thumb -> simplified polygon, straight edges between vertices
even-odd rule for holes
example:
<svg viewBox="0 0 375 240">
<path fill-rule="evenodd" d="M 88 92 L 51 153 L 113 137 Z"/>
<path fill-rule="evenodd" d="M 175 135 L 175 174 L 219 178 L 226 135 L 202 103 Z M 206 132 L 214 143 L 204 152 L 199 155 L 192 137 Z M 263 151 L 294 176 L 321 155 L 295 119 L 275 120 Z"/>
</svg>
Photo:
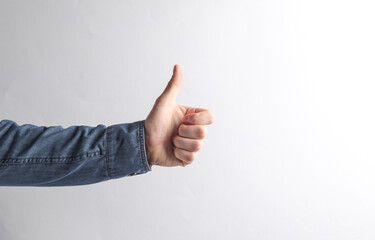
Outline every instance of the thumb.
<svg viewBox="0 0 375 240">
<path fill-rule="evenodd" d="M 178 94 L 178 93 L 183 81 L 183 77 L 182 73 L 181 68 L 180 66 L 176 64 L 173 69 L 173 74 L 165 89 L 159 98 L 160 102 L 165 103 L 174 103 Z"/>
</svg>

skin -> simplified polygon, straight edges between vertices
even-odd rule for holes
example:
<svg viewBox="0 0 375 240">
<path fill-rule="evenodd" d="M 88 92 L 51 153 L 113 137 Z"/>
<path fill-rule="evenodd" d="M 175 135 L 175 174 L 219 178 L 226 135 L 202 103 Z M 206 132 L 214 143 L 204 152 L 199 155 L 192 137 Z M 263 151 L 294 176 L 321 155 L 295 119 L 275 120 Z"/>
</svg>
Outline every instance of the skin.
<svg viewBox="0 0 375 240">
<path fill-rule="evenodd" d="M 145 137 L 147 158 L 150 166 L 155 165 L 171 167 L 174 166 L 185 166 L 191 164 L 197 156 L 198 151 L 201 149 L 207 131 L 205 126 L 214 123 L 214 116 L 209 109 L 195 108 L 176 104 L 176 98 L 183 81 L 183 77 L 180 65 L 174 65 L 173 74 L 164 91 L 157 99 L 151 111 L 145 121 Z"/>
</svg>

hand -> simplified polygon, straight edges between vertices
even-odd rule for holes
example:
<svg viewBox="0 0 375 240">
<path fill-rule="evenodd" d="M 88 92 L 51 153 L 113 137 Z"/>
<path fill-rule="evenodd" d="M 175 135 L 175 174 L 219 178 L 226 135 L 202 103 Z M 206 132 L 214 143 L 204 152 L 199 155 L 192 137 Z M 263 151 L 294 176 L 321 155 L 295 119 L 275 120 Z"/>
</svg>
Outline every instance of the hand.
<svg viewBox="0 0 375 240">
<path fill-rule="evenodd" d="M 173 71 L 173 75 L 167 86 L 161 95 L 157 99 L 151 111 L 145 121 L 145 137 L 147 157 L 150 165 L 171 166 L 185 166 L 192 163 L 196 157 L 198 151 L 202 147 L 203 139 L 206 135 L 206 125 L 210 124 L 214 122 L 214 116 L 209 110 L 200 108 L 193 108 L 176 104 L 175 100 L 183 81 L 182 71 L 179 65 L 175 65 Z"/>
</svg>

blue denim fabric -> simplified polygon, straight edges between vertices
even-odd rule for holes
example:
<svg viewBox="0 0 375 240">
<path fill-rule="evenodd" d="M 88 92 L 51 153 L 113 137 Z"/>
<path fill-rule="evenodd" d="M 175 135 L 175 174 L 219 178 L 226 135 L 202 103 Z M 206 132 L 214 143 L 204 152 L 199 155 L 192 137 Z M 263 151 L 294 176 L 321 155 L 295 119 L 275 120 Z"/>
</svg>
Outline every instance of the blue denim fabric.
<svg viewBox="0 0 375 240">
<path fill-rule="evenodd" d="M 37 126 L 30 124 L 19 125 L 15 122 L 10 120 L 1 120 L 0 125 L 0 186 L 62 186 L 85 185 L 122 177 L 145 173 L 151 170 L 146 157 L 144 134 L 144 120 L 131 123 L 118 124 L 109 126 L 99 125 L 95 127 L 85 126 L 73 126 L 66 128 L 59 126 Z"/>
</svg>

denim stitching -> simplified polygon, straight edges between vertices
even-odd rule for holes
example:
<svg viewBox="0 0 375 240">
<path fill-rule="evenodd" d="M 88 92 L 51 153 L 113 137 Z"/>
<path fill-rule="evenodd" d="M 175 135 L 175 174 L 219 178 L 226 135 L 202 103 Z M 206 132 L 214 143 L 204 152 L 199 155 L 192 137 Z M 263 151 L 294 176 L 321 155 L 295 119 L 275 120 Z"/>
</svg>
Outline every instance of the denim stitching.
<svg viewBox="0 0 375 240">
<path fill-rule="evenodd" d="M 68 156 L 50 157 L 18 157 L 12 158 L 14 157 L 5 158 L 1 158 L 0 161 L 7 160 L 19 160 L 36 159 L 48 159 L 52 160 L 56 159 L 58 160 L 73 159 L 71 160 L 77 159 L 89 157 L 99 155 L 104 155 L 104 153 L 100 150 L 93 152 L 89 152 L 82 154 L 74 156 Z"/>
<path fill-rule="evenodd" d="M 106 133 L 106 153 L 107 151 L 105 163 L 107 171 L 107 172 L 109 179 L 112 179 L 112 175 L 110 171 L 109 164 L 110 150 L 108 146 L 111 146 L 112 140 L 112 128 L 110 127 L 108 127 Z"/>
<path fill-rule="evenodd" d="M 144 154 L 145 154 L 143 150 L 144 150 L 143 145 L 144 147 L 143 138 L 143 129 L 141 125 L 140 127 L 141 123 L 139 120 L 138 125 L 138 132 L 140 133 L 141 137 L 140 136 L 139 141 L 140 155 L 141 159 L 144 169 L 144 171 L 147 171 L 147 166 L 145 162 Z"/>
<path fill-rule="evenodd" d="M 91 157 L 94 157 L 90 159 L 96 159 L 104 156 L 106 154 L 94 154 L 96 153 L 85 156 L 73 158 L 71 161 L 63 161 L 67 159 L 65 158 L 60 159 L 58 158 L 16 158 L 0 159 L 0 165 L 17 164 L 50 164 L 52 163 L 57 164 L 61 164 L 74 163 L 82 161 Z"/>
</svg>

